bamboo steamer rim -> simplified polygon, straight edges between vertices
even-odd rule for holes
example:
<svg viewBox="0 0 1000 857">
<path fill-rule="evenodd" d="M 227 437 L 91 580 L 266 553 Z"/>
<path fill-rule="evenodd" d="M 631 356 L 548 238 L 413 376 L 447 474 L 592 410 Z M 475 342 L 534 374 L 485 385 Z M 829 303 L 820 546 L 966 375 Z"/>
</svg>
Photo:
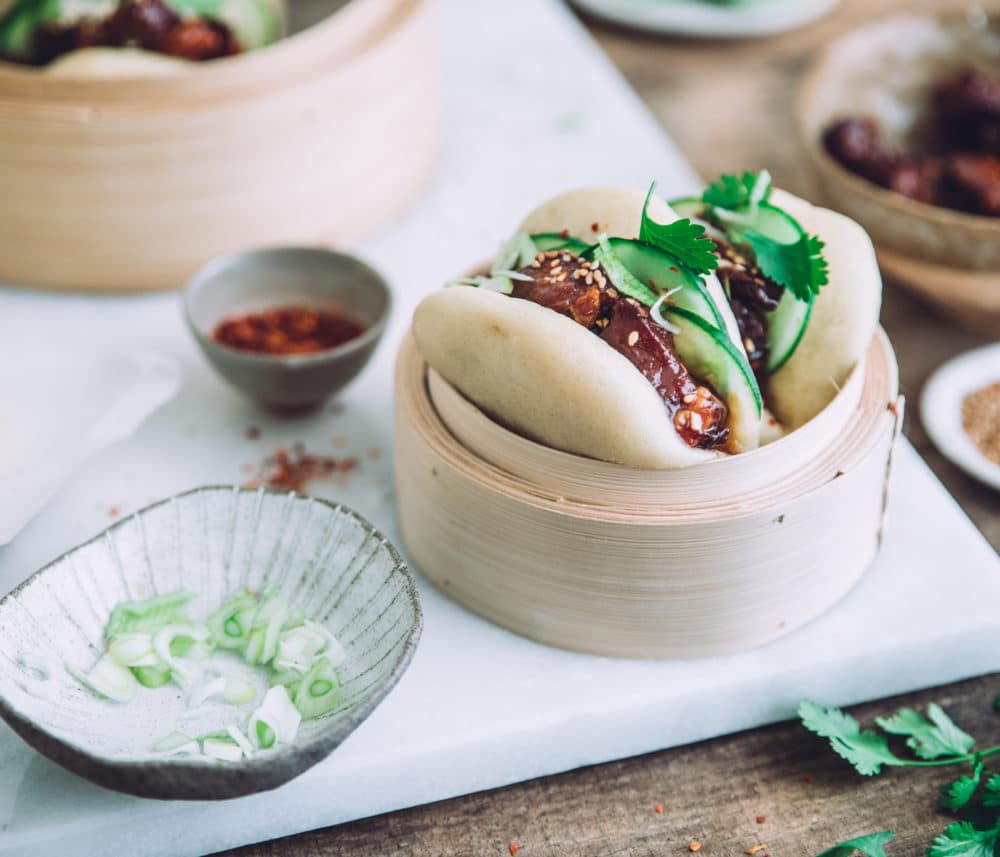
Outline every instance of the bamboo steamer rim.
<svg viewBox="0 0 1000 857">
<path fill-rule="evenodd" d="M 0 62 L 0 116 L 4 110 L 16 110 L 19 116 L 79 119 L 93 109 L 101 113 L 160 114 L 172 111 L 187 112 L 279 93 L 291 83 L 312 77 L 320 68 L 327 70 L 348 65 L 376 51 L 422 7 L 425 0 L 350 0 L 321 21 L 272 44 L 231 57 L 194 65 L 182 74 L 166 77 L 107 79 L 78 79 L 54 77 L 12 63 Z"/>
<path fill-rule="evenodd" d="M 396 364 L 397 406 L 405 412 L 405 420 L 427 448 L 457 474 L 487 490 L 544 511 L 593 521 L 641 525 L 680 525 L 729 521 L 780 509 L 821 490 L 832 481 L 855 470 L 876 451 L 885 432 L 898 430 L 901 416 L 898 389 L 898 370 L 889 340 L 880 328 L 873 340 L 863 371 L 864 388 L 849 424 L 797 471 L 761 483 L 748 491 L 735 484 L 728 464 L 755 455 L 750 453 L 675 471 L 642 470 L 592 460 L 545 447 L 503 428 L 466 401 L 464 409 L 452 410 L 448 416 L 463 415 L 466 422 L 459 431 L 482 431 L 490 443 L 503 443 L 509 461 L 525 455 L 530 463 L 521 473 L 512 473 L 462 444 L 439 413 L 428 386 L 428 368 L 409 332 L 403 341 Z M 557 475 L 573 472 L 576 491 L 567 497 L 567 481 Z M 763 466 L 781 452 L 764 449 L 759 458 Z M 438 393 L 451 388 L 443 382 L 434 384 Z M 700 496 L 690 487 L 702 484 Z M 548 460 L 546 468 L 531 466 Z"/>
</svg>

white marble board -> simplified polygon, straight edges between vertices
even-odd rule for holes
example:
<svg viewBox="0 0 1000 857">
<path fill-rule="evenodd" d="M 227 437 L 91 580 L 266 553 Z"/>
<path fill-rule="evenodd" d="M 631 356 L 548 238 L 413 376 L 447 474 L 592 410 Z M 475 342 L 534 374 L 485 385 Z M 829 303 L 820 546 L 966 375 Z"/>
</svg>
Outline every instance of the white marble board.
<svg viewBox="0 0 1000 857">
<path fill-rule="evenodd" d="M 219 804 L 162 803 L 129 798 L 91 785 L 31 752 L 6 727 L 0 728 L 0 855 L 197 855 L 785 719 L 803 695 L 843 704 L 994 670 L 1000 665 L 1000 561 L 905 441 L 897 449 L 888 534 L 882 556 L 855 591 L 829 615 L 775 644 L 740 656 L 682 663 L 609 660 L 546 648 L 492 626 L 422 585 L 426 631 L 411 669 L 385 703 L 330 759 L 275 793 Z M 244 465 L 298 440 L 313 452 L 358 457 L 360 467 L 340 483 L 316 484 L 315 494 L 345 500 L 395 538 L 392 488 L 390 379 L 395 350 L 415 301 L 449 276 L 492 252 L 498 240 L 537 198 L 584 181 L 644 187 L 654 175 L 668 194 L 692 189 L 695 179 L 672 144 L 565 8 L 555 0 L 443 0 L 439 5 L 446 136 L 436 174 L 421 204 L 361 249 L 391 280 L 398 297 L 393 324 L 376 359 L 336 406 L 298 421 L 268 418 L 223 384 L 203 361 L 182 325 L 177 296 L 92 297 L 0 291 L 0 341 L 38 346 L 55 334 L 84 353 L 112 342 L 121 347 L 150 348 L 175 357 L 183 368 L 183 390 L 130 438 L 92 459 L 0 555 L 0 590 L 8 590 L 46 561 L 104 527 L 112 505 L 128 513 L 155 499 L 201 484 L 245 481 Z M 960 587 L 967 607 L 960 612 L 939 610 L 944 595 Z M 251 425 L 262 431 L 255 441 L 244 434 Z"/>
</svg>

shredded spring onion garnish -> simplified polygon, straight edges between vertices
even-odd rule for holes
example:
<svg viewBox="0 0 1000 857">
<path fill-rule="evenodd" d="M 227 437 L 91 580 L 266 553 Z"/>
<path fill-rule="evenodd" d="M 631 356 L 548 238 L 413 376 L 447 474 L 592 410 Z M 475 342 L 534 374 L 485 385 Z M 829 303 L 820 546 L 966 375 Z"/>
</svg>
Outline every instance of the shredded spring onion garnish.
<svg viewBox="0 0 1000 857">
<path fill-rule="evenodd" d="M 320 717 L 336 709 L 342 698 L 342 686 L 337 670 L 348 655 L 334 635 L 318 622 L 306 618 L 302 609 L 292 608 L 272 586 L 259 596 L 249 591 L 231 596 L 203 622 L 192 621 L 187 611 L 194 594 L 179 592 L 116 605 L 106 628 L 107 652 L 86 672 L 66 663 L 66 668 L 83 687 L 101 698 L 124 704 L 134 697 L 139 687 L 158 688 L 172 683 L 186 691 L 188 709 L 197 709 L 208 703 L 244 708 L 258 699 L 255 684 L 227 669 L 221 660 L 211 660 L 216 652 L 227 651 L 268 674 L 270 688 L 254 711 L 219 731 L 195 738 L 181 732 L 172 732 L 152 746 L 154 752 L 167 755 L 192 754 L 234 763 L 277 745 L 294 743 L 301 720 Z"/>
<path fill-rule="evenodd" d="M 662 305 L 670 296 L 682 288 L 680 286 L 670 290 L 659 297 L 650 309 L 650 316 L 657 324 L 673 334 L 680 333 L 680 329 L 664 318 L 662 314 Z"/>
</svg>

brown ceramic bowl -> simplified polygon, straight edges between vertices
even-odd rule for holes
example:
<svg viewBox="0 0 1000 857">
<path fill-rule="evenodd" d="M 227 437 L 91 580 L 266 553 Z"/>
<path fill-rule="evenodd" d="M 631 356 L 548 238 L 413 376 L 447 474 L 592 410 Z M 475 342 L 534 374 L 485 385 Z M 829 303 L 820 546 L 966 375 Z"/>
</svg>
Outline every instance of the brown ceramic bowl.
<svg viewBox="0 0 1000 857">
<path fill-rule="evenodd" d="M 909 13 L 892 16 L 854 30 L 831 43 L 813 62 L 799 91 L 796 109 L 797 127 L 810 163 L 830 206 L 860 222 L 872 234 L 883 269 L 895 280 L 916 291 L 961 324 L 1000 334 L 1000 218 L 980 216 L 918 202 L 880 187 L 844 168 L 825 151 L 822 133 L 836 119 L 854 115 L 877 116 L 885 134 L 897 147 L 907 147 L 918 132 L 932 87 L 940 79 L 971 65 L 1000 75 L 1000 15 L 980 16 L 952 4 L 953 10 L 937 16 L 926 13 Z"/>
<path fill-rule="evenodd" d="M 377 271 L 353 256 L 320 248 L 288 247 L 256 250 L 224 257 L 203 268 L 186 287 L 184 294 L 185 315 L 190 328 L 207 358 L 226 380 L 266 406 L 279 409 L 301 409 L 315 406 L 347 385 L 360 373 L 373 353 L 383 333 L 392 308 L 389 285 Z M 283 305 L 306 306 L 340 310 L 363 324 L 365 331 L 358 337 L 332 349 L 304 355 L 274 356 L 242 351 L 218 344 L 212 337 L 215 327 L 226 317 Z"/>
</svg>

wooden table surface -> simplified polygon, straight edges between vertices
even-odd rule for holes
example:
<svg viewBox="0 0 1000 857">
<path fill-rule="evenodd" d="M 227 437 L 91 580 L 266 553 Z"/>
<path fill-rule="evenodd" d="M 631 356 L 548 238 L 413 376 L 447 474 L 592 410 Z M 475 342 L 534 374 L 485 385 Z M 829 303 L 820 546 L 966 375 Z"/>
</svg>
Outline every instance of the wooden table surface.
<svg viewBox="0 0 1000 857">
<path fill-rule="evenodd" d="M 890 857 L 917 857 L 949 820 L 936 809 L 937 788 L 947 777 L 939 771 L 895 772 L 865 781 L 796 724 L 781 724 L 693 745 L 572 772 L 228 852 L 227 857 L 331 857 L 507 855 L 514 840 L 522 857 L 638 857 L 687 854 L 690 841 L 702 841 L 704 857 L 738 857 L 758 842 L 767 846 L 757 857 L 807 857 L 851 836 L 892 827 L 898 834 Z M 588 21 L 596 37 L 703 176 L 767 166 L 779 186 L 814 199 L 817 193 L 795 141 L 790 104 L 795 85 L 811 54 L 836 34 L 875 16 L 915 5 L 909 0 L 845 0 L 832 15 L 806 29 L 763 41 L 738 44 L 693 42 L 643 36 Z M 996 549 L 1000 550 L 1000 499 L 961 473 L 934 451 L 917 417 L 917 400 L 927 376 L 947 358 L 988 341 L 952 327 L 892 283 L 887 283 L 882 320 L 898 352 L 903 393 L 910 399 L 904 428 L 907 436 Z M 861 715 L 887 712 L 898 704 L 923 704 L 934 699 L 951 708 L 959 722 L 991 744 L 1000 743 L 1000 721 L 989 705 L 1000 689 L 1000 677 L 991 676 L 860 708 Z"/>
</svg>

